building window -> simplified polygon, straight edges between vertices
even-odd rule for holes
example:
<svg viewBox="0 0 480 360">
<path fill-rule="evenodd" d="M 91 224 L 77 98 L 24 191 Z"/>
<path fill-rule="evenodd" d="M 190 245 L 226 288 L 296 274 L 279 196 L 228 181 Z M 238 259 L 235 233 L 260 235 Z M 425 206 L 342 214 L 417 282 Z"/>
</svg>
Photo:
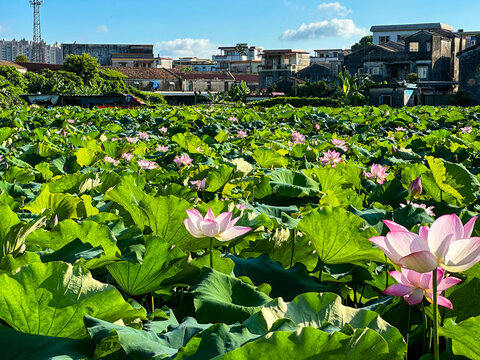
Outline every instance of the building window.
<svg viewBox="0 0 480 360">
<path fill-rule="evenodd" d="M 390 41 L 390 36 L 380 36 L 379 43 L 380 41 L 380 44 L 386 43 L 386 42 Z"/>
<path fill-rule="evenodd" d="M 428 66 L 418 66 L 417 69 L 418 78 L 421 79 L 427 79 L 428 77 Z"/>
<path fill-rule="evenodd" d="M 397 35 L 397 42 L 404 41 L 406 37 L 407 36 L 401 35 Z"/>
<path fill-rule="evenodd" d="M 380 75 L 380 69 L 377 65 L 377 67 L 372 67 L 371 70 L 371 74 L 374 75 Z"/>
<path fill-rule="evenodd" d="M 426 42 L 426 50 L 427 52 L 431 52 L 431 42 Z"/>
<path fill-rule="evenodd" d="M 189 81 L 188 86 L 188 91 L 193 91 L 193 81 Z"/>
<path fill-rule="evenodd" d="M 207 91 L 211 91 L 211 82 L 209 82 L 211 81 L 207 82 Z"/>
<path fill-rule="evenodd" d="M 385 105 L 392 106 L 392 96 L 390 95 L 381 95 L 379 101 L 379 105 Z"/>
<path fill-rule="evenodd" d="M 418 52 L 419 50 L 419 43 L 417 42 L 410 42 L 409 45 L 409 51 L 412 52 Z"/>
</svg>

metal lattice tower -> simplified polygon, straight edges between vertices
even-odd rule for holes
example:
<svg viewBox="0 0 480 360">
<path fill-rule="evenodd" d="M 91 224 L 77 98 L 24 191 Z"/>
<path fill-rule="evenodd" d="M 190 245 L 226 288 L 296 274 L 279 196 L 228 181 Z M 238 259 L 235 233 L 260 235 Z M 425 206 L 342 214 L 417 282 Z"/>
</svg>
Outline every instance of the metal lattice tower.
<svg viewBox="0 0 480 360">
<path fill-rule="evenodd" d="M 33 62 L 45 62 L 44 55 L 44 49 L 42 45 L 41 33 L 40 16 L 40 6 L 43 5 L 44 0 L 30 0 L 30 4 L 33 8 L 34 12 L 33 37 L 31 60 Z"/>
</svg>

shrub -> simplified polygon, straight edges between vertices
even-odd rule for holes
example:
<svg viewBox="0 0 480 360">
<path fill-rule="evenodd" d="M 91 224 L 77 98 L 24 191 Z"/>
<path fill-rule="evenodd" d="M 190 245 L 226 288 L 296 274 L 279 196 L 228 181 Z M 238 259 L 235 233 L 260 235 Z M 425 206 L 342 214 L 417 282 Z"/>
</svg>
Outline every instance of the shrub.
<svg viewBox="0 0 480 360">
<path fill-rule="evenodd" d="M 25 86 L 25 81 L 24 77 L 15 67 L 9 66 L 0 66 L 0 76 L 4 77 L 7 81 L 15 87 L 22 88 Z"/>
<path fill-rule="evenodd" d="M 128 92 L 145 102 L 149 105 L 162 105 L 167 104 L 167 103 L 162 95 L 154 93 L 150 93 L 141 91 L 137 89 L 132 86 L 128 87 Z"/>
<path fill-rule="evenodd" d="M 308 98 L 300 97 L 278 97 L 269 99 L 251 102 L 250 104 L 254 106 L 258 106 L 271 107 L 277 105 L 290 105 L 297 108 L 305 106 L 312 106 L 317 107 L 321 106 L 334 107 L 338 106 L 339 104 L 338 100 L 330 98 L 318 98 L 312 97 Z"/>
</svg>

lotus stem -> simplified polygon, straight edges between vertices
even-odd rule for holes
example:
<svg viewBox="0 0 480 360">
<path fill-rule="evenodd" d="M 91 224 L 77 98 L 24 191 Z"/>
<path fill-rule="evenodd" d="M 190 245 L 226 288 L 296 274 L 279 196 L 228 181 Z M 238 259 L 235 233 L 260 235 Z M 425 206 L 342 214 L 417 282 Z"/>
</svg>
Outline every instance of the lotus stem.
<svg viewBox="0 0 480 360">
<path fill-rule="evenodd" d="M 406 340 L 407 350 L 405 358 L 405 360 L 408 360 L 408 350 L 409 346 L 410 330 L 411 312 L 411 306 L 409 306 L 408 309 L 407 329 Z"/>
<path fill-rule="evenodd" d="M 438 326 L 438 318 L 437 320 L 438 312 L 438 304 L 437 281 L 437 269 L 435 269 L 432 276 L 433 288 L 433 340 L 434 360 L 438 360 L 440 359 L 439 354 L 439 347 Z"/>
<path fill-rule="evenodd" d="M 210 238 L 210 266 L 212 270 L 213 268 L 213 238 Z"/>
<path fill-rule="evenodd" d="M 292 249 L 291 255 L 290 268 L 293 266 L 294 257 L 295 245 L 297 233 L 297 231 L 295 228 L 293 231 Z"/>
</svg>

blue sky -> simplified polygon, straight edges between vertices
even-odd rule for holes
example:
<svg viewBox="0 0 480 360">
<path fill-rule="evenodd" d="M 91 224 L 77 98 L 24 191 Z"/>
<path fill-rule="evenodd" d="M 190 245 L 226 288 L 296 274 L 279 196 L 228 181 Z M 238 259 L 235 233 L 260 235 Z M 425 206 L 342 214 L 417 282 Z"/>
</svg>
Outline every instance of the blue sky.
<svg viewBox="0 0 480 360">
<path fill-rule="evenodd" d="M 428 22 L 441 22 L 467 30 L 480 30 L 478 15 L 480 11 L 480 0 L 404 0 L 397 2 L 386 0 L 349 0 L 339 1 L 287 0 L 205 0 L 199 1 L 133 0 L 46 0 L 41 9 L 42 37 L 48 43 L 58 42 L 63 43 L 135 43 L 154 44 L 156 53 L 174 57 L 195 55 L 208 58 L 217 51 L 217 46 L 227 46 L 242 42 L 270 49 L 287 48 L 305 49 L 309 51 L 315 49 L 349 47 L 367 33 L 371 25 Z M 33 12 L 27 0 L 0 0 L 0 39 L 26 38 L 31 40 L 32 34 Z"/>
</svg>

